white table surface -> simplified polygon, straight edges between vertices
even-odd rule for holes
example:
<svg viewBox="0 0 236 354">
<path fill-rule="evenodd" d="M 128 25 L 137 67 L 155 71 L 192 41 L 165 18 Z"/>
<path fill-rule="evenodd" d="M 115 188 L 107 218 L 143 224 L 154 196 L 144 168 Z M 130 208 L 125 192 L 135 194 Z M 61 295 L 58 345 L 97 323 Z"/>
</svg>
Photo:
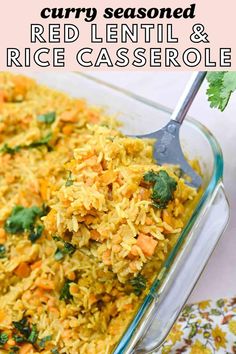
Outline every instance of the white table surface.
<svg viewBox="0 0 236 354">
<path fill-rule="evenodd" d="M 206 82 L 198 94 L 190 110 L 189 114 L 200 121 L 210 129 L 221 145 L 224 156 L 225 166 L 224 181 L 227 193 L 231 206 L 231 219 L 228 228 L 222 237 L 196 287 L 189 300 L 191 302 L 224 297 L 236 296 L 236 93 L 232 97 L 228 106 L 223 113 L 215 109 L 210 109 L 205 92 L 206 90 Z M 168 107 L 173 108 L 181 94 L 191 74 L 187 72 L 176 73 L 172 72 L 159 72 L 155 73 L 147 72 L 143 73 L 125 72 L 93 72 L 88 74 L 126 89 L 153 100 Z"/>
</svg>

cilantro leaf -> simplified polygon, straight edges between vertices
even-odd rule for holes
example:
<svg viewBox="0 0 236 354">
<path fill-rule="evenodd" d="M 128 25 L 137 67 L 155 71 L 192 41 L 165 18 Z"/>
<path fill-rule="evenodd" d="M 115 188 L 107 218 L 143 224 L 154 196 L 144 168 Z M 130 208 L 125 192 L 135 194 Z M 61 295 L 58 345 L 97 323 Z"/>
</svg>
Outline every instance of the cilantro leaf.
<svg viewBox="0 0 236 354">
<path fill-rule="evenodd" d="M 69 300 L 73 299 L 73 297 L 70 292 L 70 283 L 73 282 L 68 279 L 66 279 L 64 284 L 60 292 L 60 296 L 59 299 L 62 300 L 69 301 Z"/>
<path fill-rule="evenodd" d="M 71 243 L 68 242 L 63 240 L 62 238 L 57 236 L 53 236 L 53 238 L 56 242 L 60 242 L 61 243 L 61 247 L 58 247 L 54 255 L 55 260 L 59 261 L 63 259 L 66 254 L 70 255 L 71 256 L 76 250 L 76 246 Z"/>
<path fill-rule="evenodd" d="M 31 329 L 30 331 L 30 326 L 26 317 L 24 317 L 19 321 L 14 321 L 12 322 L 14 327 L 20 332 L 23 336 L 28 338 L 29 334 L 30 336 Z"/>
<path fill-rule="evenodd" d="M 41 236 L 43 232 L 44 228 L 44 226 L 40 224 L 41 225 L 37 225 L 30 233 L 28 237 L 29 240 L 33 243 L 35 243 Z"/>
<path fill-rule="evenodd" d="M 55 250 L 54 259 L 57 261 L 59 261 L 63 259 L 64 258 L 64 254 L 60 248 L 57 248 L 56 252 Z"/>
<path fill-rule="evenodd" d="M 48 133 L 46 136 L 37 141 L 35 141 L 31 143 L 28 145 L 18 145 L 14 147 L 10 147 L 8 144 L 4 144 L 0 150 L 0 152 L 5 153 L 7 153 L 13 155 L 23 149 L 28 149 L 40 147 L 45 145 L 47 148 L 49 152 L 50 150 L 51 152 L 52 148 L 49 144 L 50 141 L 52 137 L 52 133 Z"/>
<path fill-rule="evenodd" d="M 40 147 L 45 145 L 49 150 L 51 150 L 51 146 L 49 146 L 49 143 L 52 137 L 52 133 L 48 133 L 46 136 L 37 141 L 33 142 L 30 144 L 26 146 L 23 147 L 28 148 L 35 148 Z"/>
<path fill-rule="evenodd" d="M 0 332 L 0 348 L 6 344 L 8 340 L 8 335 L 6 333 L 2 332 L 1 334 Z"/>
<path fill-rule="evenodd" d="M 138 296 L 146 289 L 146 279 L 142 274 L 138 274 L 138 275 L 130 280 L 130 284 L 132 285 L 134 293 Z"/>
<path fill-rule="evenodd" d="M 176 180 L 174 178 L 170 177 L 166 171 L 162 170 L 158 172 L 150 171 L 145 174 L 144 177 L 144 181 L 149 182 L 153 184 L 153 189 L 151 198 L 153 199 L 154 204 L 153 204 L 156 208 L 160 209 L 164 209 L 167 205 L 169 201 L 173 199 L 173 195 L 175 190 L 176 190 L 177 184 Z"/>
<path fill-rule="evenodd" d="M 5 143 L 0 150 L 0 152 L 5 153 L 9 153 L 7 154 L 13 155 L 20 150 L 20 146 L 12 147 L 11 147 L 7 144 Z"/>
<path fill-rule="evenodd" d="M 69 175 L 66 181 L 65 186 L 68 187 L 72 185 L 73 185 L 74 182 L 71 176 L 72 176 L 71 172 L 70 170 Z"/>
<path fill-rule="evenodd" d="M 36 324 L 32 324 L 32 327 L 28 321 L 27 317 L 23 317 L 20 321 L 13 321 L 12 323 L 15 328 L 19 333 L 14 333 L 13 337 L 16 342 L 19 343 L 27 342 L 32 344 L 36 343 L 38 336 L 38 332 Z"/>
<path fill-rule="evenodd" d="M 19 233 L 26 231 L 30 231 L 33 227 L 36 220 L 37 216 L 40 216 L 41 212 L 40 208 L 36 206 L 30 207 L 31 208 L 26 208 L 22 206 L 18 206 L 14 207 L 11 214 L 8 218 L 5 223 L 5 229 L 8 233 L 12 234 Z"/>
<path fill-rule="evenodd" d="M 19 352 L 20 348 L 21 347 L 16 346 L 12 346 L 11 348 L 10 346 L 10 350 L 9 354 L 14 354 Z"/>
<path fill-rule="evenodd" d="M 208 90 L 207 88 L 208 101 L 210 102 L 210 106 L 216 108 L 220 109 L 222 112 L 225 109 L 228 103 L 232 93 L 236 90 L 236 72 L 227 72 L 223 71 L 221 72 L 211 72 L 207 74 L 207 78 L 209 85 Z"/>
<path fill-rule="evenodd" d="M 51 348 L 51 353 L 54 354 L 59 354 L 59 352 L 57 348 L 53 348 L 52 350 Z"/>
<path fill-rule="evenodd" d="M 0 259 L 7 257 L 6 256 L 6 247 L 2 244 L 0 244 Z"/>
<path fill-rule="evenodd" d="M 45 347 L 46 342 L 51 340 L 53 338 L 51 337 L 53 336 L 50 335 L 46 336 L 40 340 L 38 344 L 40 348 L 44 349 Z"/>
<path fill-rule="evenodd" d="M 40 122 L 46 123 L 47 124 L 51 124 L 55 121 L 56 117 L 56 113 L 54 112 L 47 112 L 49 113 L 42 114 L 37 116 L 37 120 Z"/>
<path fill-rule="evenodd" d="M 39 332 L 38 332 L 36 324 L 32 324 L 32 327 L 31 332 L 28 338 L 27 339 L 28 342 L 33 344 L 36 343 L 38 336 Z"/>
</svg>

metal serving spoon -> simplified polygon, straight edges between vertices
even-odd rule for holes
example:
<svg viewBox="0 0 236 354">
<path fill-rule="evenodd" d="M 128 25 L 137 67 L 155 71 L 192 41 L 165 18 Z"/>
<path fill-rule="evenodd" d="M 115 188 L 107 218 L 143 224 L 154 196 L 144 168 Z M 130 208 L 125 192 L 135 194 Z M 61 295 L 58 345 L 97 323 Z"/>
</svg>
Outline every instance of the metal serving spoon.
<svg viewBox="0 0 236 354">
<path fill-rule="evenodd" d="M 179 133 L 180 128 L 183 121 L 206 75 L 206 72 L 199 72 L 194 74 L 187 85 L 185 90 L 178 103 L 174 111 L 168 124 L 161 129 L 155 132 L 149 134 L 141 135 L 136 136 L 139 138 L 147 138 L 156 139 L 156 142 L 154 146 L 154 157 L 160 165 L 167 164 L 178 165 L 185 174 L 190 177 L 191 181 L 187 182 L 190 185 L 196 188 L 200 187 L 202 183 L 202 179 L 193 169 L 186 160 L 184 155 L 180 144 Z"/>
</svg>

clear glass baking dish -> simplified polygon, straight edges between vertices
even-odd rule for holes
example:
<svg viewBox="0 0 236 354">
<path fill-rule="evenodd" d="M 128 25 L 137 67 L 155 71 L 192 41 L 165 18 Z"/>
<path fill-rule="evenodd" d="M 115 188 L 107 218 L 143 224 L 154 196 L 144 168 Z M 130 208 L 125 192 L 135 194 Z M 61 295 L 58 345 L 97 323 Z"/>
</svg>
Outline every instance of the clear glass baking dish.
<svg viewBox="0 0 236 354">
<path fill-rule="evenodd" d="M 222 181 L 223 171 L 223 159 L 221 150 L 216 140 L 206 128 L 195 120 L 189 118 L 184 123 L 181 129 L 181 143 L 189 158 L 196 158 L 200 160 L 204 178 L 204 192 L 197 206 L 174 247 L 157 276 L 150 290 L 114 351 L 113 354 L 127 353 L 150 353 L 159 347 L 165 339 L 189 296 L 215 247 L 227 224 L 229 216 L 229 208 Z M 39 82 L 59 90 L 65 91 L 75 97 L 84 97 L 90 104 L 104 107 L 108 114 L 116 115 L 124 124 L 122 130 L 129 134 L 142 134 L 154 131 L 165 125 L 169 119 L 171 112 L 166 108 L 155 103 L 82 74 L 72 73 L 32 73 L 26 72 L 25 74 L 34 78 Z"/>
</svg>

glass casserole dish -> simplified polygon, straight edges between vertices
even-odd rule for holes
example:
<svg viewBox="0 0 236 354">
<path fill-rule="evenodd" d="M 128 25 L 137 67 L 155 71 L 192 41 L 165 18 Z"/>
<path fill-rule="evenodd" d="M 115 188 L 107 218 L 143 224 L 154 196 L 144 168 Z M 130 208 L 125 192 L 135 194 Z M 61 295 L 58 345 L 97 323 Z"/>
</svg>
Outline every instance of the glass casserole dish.
<svg viewBox="0 0 236 354">
<path fill-rule="evenodd" d="M 166 260 L 138 310 L 113 352 L 114 354 L 123 353 L 148 353 L 158 348 L 165 339 L 197 281 L 226 226 L 229 216 L 229 208 L 222 183 L 223 167 L 223 157 L 217 141 L 205 127 L 192 119 L 187 119 L 181 130 L 181 142 L 184 150 L 190 159 L 198 158 L 200 162 L 204 181 L 204 191 L 198 204 L 183 230 L 175 246 Z M 38 82 L 69 94 L 74 97 L 85 98 L 90 104 L 104 107 L 106 113 L 116 116 L 123 123 L 122 132 L 129 134 L 145 134 L 156 130 L 165 125 L 169 119 L 171 112 L 166 108 L 127 92 L 82 74 L 68 73 L 31 73 L 25 72 L 26 75 L 35 78 Z"/>
</svg>

